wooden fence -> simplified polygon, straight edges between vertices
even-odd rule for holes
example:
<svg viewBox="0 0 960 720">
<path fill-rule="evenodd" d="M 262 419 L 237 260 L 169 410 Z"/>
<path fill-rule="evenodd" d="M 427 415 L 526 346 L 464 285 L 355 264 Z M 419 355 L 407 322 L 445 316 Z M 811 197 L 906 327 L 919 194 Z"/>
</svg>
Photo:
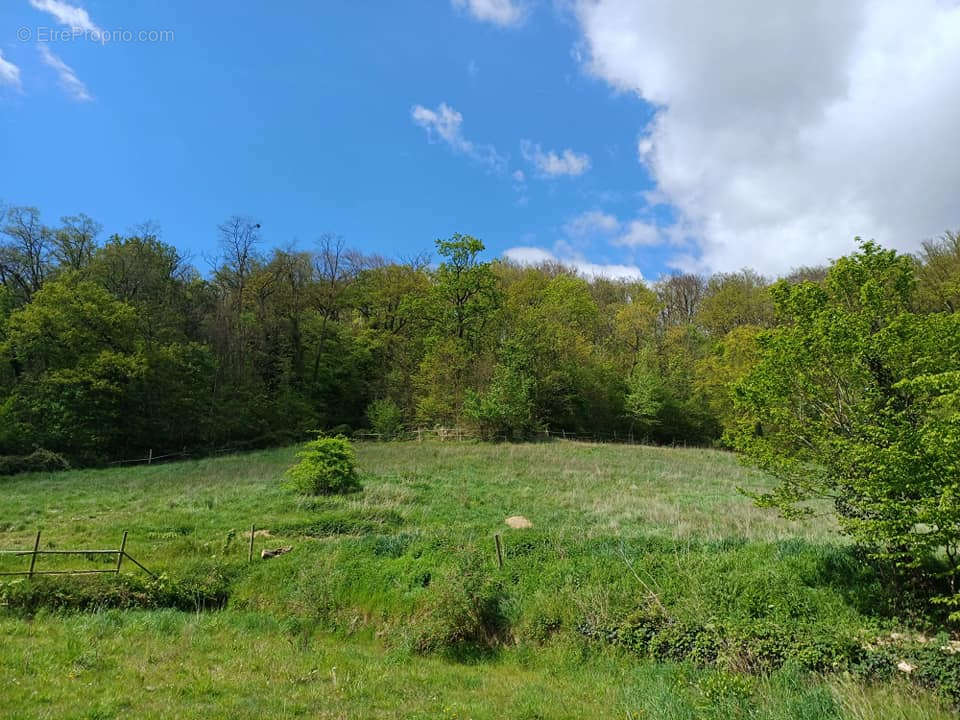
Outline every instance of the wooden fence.
<svg viewBox="0 0 960 720">
<path fill-rule="evenodd" d="M 71 575 L 108 573 L 119 574 L 125 558 L 152 577 L 156 576 L 125 551 L 128 534 L 127 530 L 123 532 L 121 543 L 119 549 L 93 550 L 40 550 L 41 531 L 37 531 L 34 545 L 32 550 L 0 550 L 0 555 L 30 556 L 29 570 L 0 572 L 0 576 L 16 576 L 25 575 L 31 578 L 36 575 Z M 36 569 L 38 556 L 68 556 L 72 555 L 89 556 L 116 555 L 116 564 L 109 569 L 57 570 L 48 570 Z"/>
<path fill-rule="evenodd" d="M 353 433 L 353 437 L 360 440 L 414 440 L 420 442 L 425 440 L 448 441 L 479 440 L 497 440 L 502 441 L 511 439 L 504 435 L 484 436 L 472 429 L 453 427 L 433 427 L 401 431 L 389 437 L 374 432 L 360 431 Z M 576 433 L 564 430 L 543 429 L 528 439 L 545 441 L 552 439 L 559 439 L 583 442 L 627 444 L 644 444 L 643 440 L 637 438 L 631 433 Z"/>
</svg>

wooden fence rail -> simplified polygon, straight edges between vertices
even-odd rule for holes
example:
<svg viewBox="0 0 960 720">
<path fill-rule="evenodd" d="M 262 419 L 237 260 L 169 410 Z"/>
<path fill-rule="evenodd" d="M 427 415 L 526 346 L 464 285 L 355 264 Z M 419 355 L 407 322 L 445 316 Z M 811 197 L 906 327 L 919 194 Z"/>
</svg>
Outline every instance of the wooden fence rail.
<svg viewBox="0 0 960 720">
<path fill-rule="evenodd" d="M 31 578 L 36 575 L 55 575 L 106 574 L 120 574 L 124 558 L 128 560 L 152 577 L 157 577 L 126 551 L 128 532 L 124 531 L 119 549 L 67 550 L 40 550 L 41 531 L 37 531 L 34 546 L 31 550 L 0 550 L 0 556 L 9 555 L 22 557 L 30 556 L 30 563 L 29 570 L 0 572 L 0 576 L 18 576 L 25 575 Z M 86 556 L 91 555 L 116 555 L 116 565 L 108 569 L 58 570 L 40 570 L 36 568 L 38 556 L 53 555 L 57 556 L 74 555 Z"/>
<path fill-rule="evenodd" d="M 358 431 L 353 433 L 354 438 L 360 440 L 415 440 L 421 442 L 425 440 L 450 441 L 477 440 L 493 440 L 502 441 L 511 439 L 503 434 L 484 435 L 471 428 L 447 427 L 433 427 L 401 430 L 389 437 L 371 431 Z M 546 428 L 533 433 L 527 440 L 542 440 L 559 439 L 591 443 L 605 443 L 641 445 L 646 443 L 644 438 L 635 436 L 632 432 L 622 433 L 579 433 L 563 430 L 553 430 Z"/>
</svg>

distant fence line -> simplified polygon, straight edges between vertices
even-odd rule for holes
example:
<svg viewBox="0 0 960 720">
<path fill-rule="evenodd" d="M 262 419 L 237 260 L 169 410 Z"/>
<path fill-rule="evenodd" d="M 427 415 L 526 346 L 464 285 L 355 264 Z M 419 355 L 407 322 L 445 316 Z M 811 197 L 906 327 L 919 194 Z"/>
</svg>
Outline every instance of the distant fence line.
<svg viewBox="0 0 960 720">
<path fill-rule="evenodd" d="M 365 431 L 353 432 L 353 437 L 362 440 L 403 440 L 423 442 L 425 440 L 452 441 L 475 440 L 487 440 L 506 441 L 513 438 L 505 434 L 486 435 L 469 428 L 451 427 L 434 427 L 400 431 L 391 435 Z M 541 440 L 560 439 L 583 442 L 629 444 L 649 444 L 630 433 L 576 433 L 571 431 L 544 429 L 525 439 L 536 441 Z"/>
<path fill-rule="evenodd" d="M 349 434 L 354 439 L 364 441 L 421 441 L 432 440 L 443 442 L 456 441 L 508 441 L 514 439 L 506 434 L 485 435 L 472 428 L 438 426 L 400 431 L 391 435 L 366 431 L 355 431 Z M 545 441 L 553 439 L 560 439 L 586 443 L 644 445 L 652 444 L 646 439 L 637 437 L 632 433 L 603 433 L 593 432 L 589 433 L 544 429 L 524 439 L 530 441 Z M 235 445 L 213 450 L 184 451 L 155 455 L 151 449 L 145 457 L 111 461 L 107 465 L 146 464 L 176 458 L 201 457 L 263 449 L 270 446 L 255 445 L 250 447 Z M 673 447 L 703 447 L 684 443 L 674 443 Z"/>
<path fill-rule="evenodd" d="M 193 451 L 184 450 L 176 452 L 154 455 L 152 448 L 145 457 L 118 460 L 107 462 L 108 466 L 127 464 L 151 464 L 162 460 L 174 458 L 207 457 L 231 453 L 249 452 L 254 450 L 267 449 L 271 445 L 254 445 L 247 447 L 240 445 L 232 445 L 223 448 L 207 450 L 202 449 Z"/>
</svg>

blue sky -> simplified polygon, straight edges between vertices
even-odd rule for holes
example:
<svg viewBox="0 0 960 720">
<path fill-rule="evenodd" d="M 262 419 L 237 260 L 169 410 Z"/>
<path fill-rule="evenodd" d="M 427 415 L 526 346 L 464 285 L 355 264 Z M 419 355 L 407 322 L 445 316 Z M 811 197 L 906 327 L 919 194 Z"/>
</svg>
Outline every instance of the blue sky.
<svg viewBox="0 0 960 720">
<path fill-rule="evenodd" d="M 494 257 L 512 248 L 535 247 L 583 262 L 636 266 L 648 277 L 664 269 L 664 252 L 657 248 L 633 249 L 611 244 L 624 231 L 610 216 L 631 218 L 645 207 L 642 193 L 654 185 L 634 153 L 638 130 L 651 117 L 651 107 L 633 93 L 618 92 L 584 71 L 573 51 L 580 38 L 570 18 L 547 7 L 538 8 L 517 28 L 478 20 L 468 9 L 441 2 L 359 2 L 224 3 L 191 0 L 89 1 L 82 7 L 100 30 L 173 30 L 172 41 L 98 43 L 91 39 L 37 43 L 65 25 L 25 0 L 4 0 L 2 56 L 20 69 L 19 87 L 0 88 L 0 154 L 7 169 L 0 177 L 0 200 L 39 207 L 48 223 L 65 214 L 85 212 L 104 224 L 106 233 L 121 232 L 149 218 L 161 226 L 164 238 L 199 259 L 215 251 L 215 226 L 232 213 L 250 214 L 262 222 L 266 242 L 279 245 L 294 241 L 305 247 L 326 231 L 365 251 L 397 256 L 431 249 L 433 240 L 459 231 L 481 237 Z M 453 143 L 428 119 L 446 107 L 459 116 Z M 86 91 L 65 82 L 46 53 L 69 67 Z M 14 37 L 19 27 L 32 31 L 29 43 Z"/>
<path fill-rule="evenodd" d="M 668 270 L 728 271 L 750 266 L 770 275 L 825 261 L 851 250 L 857 235 L 905 250 L 960 223 L 955 190 L 960 183 L 960 93 L 960 0 L 811 0 L 799 4 L 763 0 L 446 0 L 233 2 L 202 0 L 1 0 L 0 19 L 0 202 L 37 205 L 49 224 L 66 214 L 87 212 L 113 234 L 150 219 L 162 227 L 165 239 L 191 254 L 199 265 L 215 250 L 216 225 L 233 213 L 257 217 L 269 245 L 310 244 L 323 233 L 336 232 L 355 248 L 392 256 L 414 254 L 457 231 L 482 237 L 490 252 L 527 262 L 556 257 L 592 274 L 657 276 Z M 168 33 L 161 41 L 137 41 L 140 32 Z"/>
</svg>

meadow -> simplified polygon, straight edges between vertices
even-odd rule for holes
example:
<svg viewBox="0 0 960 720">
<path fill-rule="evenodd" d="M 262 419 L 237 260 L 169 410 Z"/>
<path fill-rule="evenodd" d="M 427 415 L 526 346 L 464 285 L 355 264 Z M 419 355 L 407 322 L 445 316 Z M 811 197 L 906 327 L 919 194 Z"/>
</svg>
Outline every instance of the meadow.
<svg viewBox="0 0 960 720">
<path fill-rule="evenodd" d="M 741 492 L 768 489 L 769 479 L 738 464 L 733 455 L 713 450 L 557 442 L 533 444 L 425 443 L 359 443 L 364 491 L 342 497 L 300 498 L 283 486 L 283 471 L 293 463 L 295 448 L 147 466 L 34 474 L 0 479 L 0 548 L 30 548 L 39 528 L 44 548 L 110 548 L 128 531 L 127 551 L 163 579 L 153 582 L 129 564 L 121 577 L 5 579 L 0 586 L 0 718 L 202 717 L 444 718 L 952 718 L 954 698 L 919 668 L 913 675 L 875 672 L 878 658 L 863 648 L 887 648 L 891 634 L 932 638 L 940 628 L 928 618 L 912 615 L 909 595 L 891 594 L 883 579 L 859 563 L 826 512 L 799 524 L 757 507 Z M 37 569 L 99 568 L 111 559 L 41 557 Z M 184 602 L 164 603 L 180 586 L 201 589 Z M 255 561 L 247 562 L 250 525 L 258 527 Z M 293 551 L 260 561 L 259 550 L 286 546 Z M 503 521 L 522 514 L 533 527 L 513 530 Z M 505 566 L 498 567 L 493 534 L 502 535 Z M 4 556 L 0 571 L 24 567 L 24 559 Z M 909 648 L 881 652 L 911 661 Z"/>
</svg>

